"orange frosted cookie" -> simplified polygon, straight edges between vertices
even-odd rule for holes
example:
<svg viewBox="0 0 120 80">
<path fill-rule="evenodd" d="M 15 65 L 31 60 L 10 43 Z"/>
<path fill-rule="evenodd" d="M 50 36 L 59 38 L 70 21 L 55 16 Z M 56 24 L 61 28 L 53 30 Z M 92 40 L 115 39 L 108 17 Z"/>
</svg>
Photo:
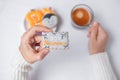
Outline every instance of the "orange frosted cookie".
<svg viewBox="0 0 120 80">
<path fill-rule="evenodd" d="M 55 14 L 55 12 L 51 9 L 53 8 L 42 8 L 41 11 L 44 15 L 48 14 L 52 13 L 50 14 Z"/>
<path fill-rule="evenodd" d="M 58 17 L 57 17 L 55 12 L 50 8 L 43 8 L 39 10 L 37 10 L 33 9 L 27 13 L 25 21 L 28 25 L 27 26 L 34 27 L 35 26 L 39 26 L 43 27 L 44 26 L 49 28 L 53 28 L 57 26 L 58 22 Z M 28 29 L 29 27 L 26 28 Z"/>
<path fill-rule="evenodd" d="M 26 16 L 26 18 L 27 22 L 31 25 L 29 26 L 32 27 L 36 25 L 42 26 L 42 25 L 41 21 L 42 23 L 43 13 L 39 10 L 32 10 L 29 12 L 28 13 Z"/>
</svg>

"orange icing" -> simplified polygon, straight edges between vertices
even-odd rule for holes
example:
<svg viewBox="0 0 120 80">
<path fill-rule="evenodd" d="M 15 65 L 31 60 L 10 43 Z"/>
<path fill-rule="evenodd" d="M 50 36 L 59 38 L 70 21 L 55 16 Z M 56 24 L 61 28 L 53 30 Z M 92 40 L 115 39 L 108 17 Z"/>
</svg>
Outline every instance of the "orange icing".
<svg viewBox="0 0 120 80">
<path fill-rule="evenodd" d="M 55 46 L 58 45 L 56 46 L 65 45 L 68 43 L 64 42 L 54 42 L 44 41 L 44 44 L 47 45 L 51 45 Z"/>
<path fill-rule="evenodd" d="M 32 10 L 29 12 L 28 13 L 26 16 L 26 18 L 27 22 L 31 25 L 29 26 L 32 27 L 36 25 L 43 26 L 42 20 L 43 18 L 46 14 L 51 14 L 49 13 L 55 14 L 55 12 L 50 8 L 44 8 L 40 10 Z"/>
</svg>

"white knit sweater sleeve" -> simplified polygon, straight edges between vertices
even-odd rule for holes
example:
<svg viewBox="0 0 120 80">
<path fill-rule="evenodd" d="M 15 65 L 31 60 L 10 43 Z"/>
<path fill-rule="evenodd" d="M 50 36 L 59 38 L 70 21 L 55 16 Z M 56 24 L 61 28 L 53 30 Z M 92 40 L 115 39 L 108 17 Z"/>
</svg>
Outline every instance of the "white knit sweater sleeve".
<svg viewBox="0 0 120 80">
<path fill-rule="evenodd" d="M 13 69 L 14 67 L 12 78 L 12 80 L 29 80 L 28 74 L 31 69 L 32 69 L 31 64 L 27 63 L 24 59 L 20 52 L 18 51 L 19 52 L 15 54 L 17 54 L 14 60 L 16 59 L 15 63 Z"/>
<path fill-rule="evenodd" d="M 93 80 L 117 80 L 117 79 L 111 66 L 108 56 L 106 52 L 102 52 L 104 53 L 100 53 L 93 55 L 90 56 L 91 58 L 92 63 L 93 67 L 93 69 L 95 74 L 94 78 L 95 77 L 97 78 Z"/>
<path fill-rule="evenodd" d="M 93 80 L 117 80 L 115 75 L 113 71 L 110 63 L 106 52 L 102 53 L 101 53 L 89 56 L 91 57 L 91 60 L 93 64 L 93 69 L 95 73 L 94 79 L 95 78 L 97 78 Z M 11 80 L 29 80 L 28 74 L 31 69 L 31 64 L 27 63 L 23 58 L 20 53 L 19 53 L 17 57 L 16 58 L 16 64 L 14 68 L 13 79 Z"/>
</svg>

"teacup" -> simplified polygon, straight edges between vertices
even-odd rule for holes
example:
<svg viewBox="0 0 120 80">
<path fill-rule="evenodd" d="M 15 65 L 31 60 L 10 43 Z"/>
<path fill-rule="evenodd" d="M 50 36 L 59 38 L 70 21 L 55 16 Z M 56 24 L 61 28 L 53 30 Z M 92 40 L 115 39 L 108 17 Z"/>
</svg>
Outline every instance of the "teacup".
<svg viewBox="0 0 120 80">
<path fill-rule="evenodd" d="M 78 28 L 85 28 L 89 26 L 92 22 L 94 17 L 94 14 L 92 10 L 88 5 L 83 4 L 79 4 L 75 6 L 74 6 L 71 12 L 71 15 L 72 25 Z"/>
</svg>

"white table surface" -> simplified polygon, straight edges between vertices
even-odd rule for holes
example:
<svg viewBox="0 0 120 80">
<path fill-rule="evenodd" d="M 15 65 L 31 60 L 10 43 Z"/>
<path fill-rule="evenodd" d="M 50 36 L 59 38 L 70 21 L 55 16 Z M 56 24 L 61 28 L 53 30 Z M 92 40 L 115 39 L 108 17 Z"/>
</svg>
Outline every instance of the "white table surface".
<svg viewBox="0 0 120 80">
<path fill-rule="evenodd" d="M 89 56 L 88 53 L 88 48 L 87 46 L 88 42 L 87 33 L 88 29 L 82 30 L 78 30 L 72 27 L 71 24 L 70 16 L 70 12 L 73 6 L 77 4 L 88 4 L 93 10 L 95 14 L 95 20 L 99 21 L 104 27 L 109 34 L 110 36 L 110 40 L 107 49 L 110 59 L 112 66 L 116 73 L 118 78 L 120 79 L 120 24 L 120 0 L 0 0 L 0 80 L 10 80 L 10 76 L 11 72 L 10 73 L 10 68 L 11 64 L 15 61 L 11 61 L 11 58 L 15 55 L 18 48 L 20 42 L 20 38 L 24 31 L 23 22 L 25 15 L 30 9 L 35 8 L 47 7 L 51 6 L 57 11 L 61 18 L 61 23 L 60 27 L 61 27 L 60 31 L 68 31 L 70 35 L 70 48 L 69 50 L 61 51 L 51 51 L 49 55 L 41 62 L 40 63 L 36 63 L 33 67 L 34 68 L 31 74 L 30 80 L 95 80 L 91 78 L 92 74 L 93 74 Z"/>
</svg>

